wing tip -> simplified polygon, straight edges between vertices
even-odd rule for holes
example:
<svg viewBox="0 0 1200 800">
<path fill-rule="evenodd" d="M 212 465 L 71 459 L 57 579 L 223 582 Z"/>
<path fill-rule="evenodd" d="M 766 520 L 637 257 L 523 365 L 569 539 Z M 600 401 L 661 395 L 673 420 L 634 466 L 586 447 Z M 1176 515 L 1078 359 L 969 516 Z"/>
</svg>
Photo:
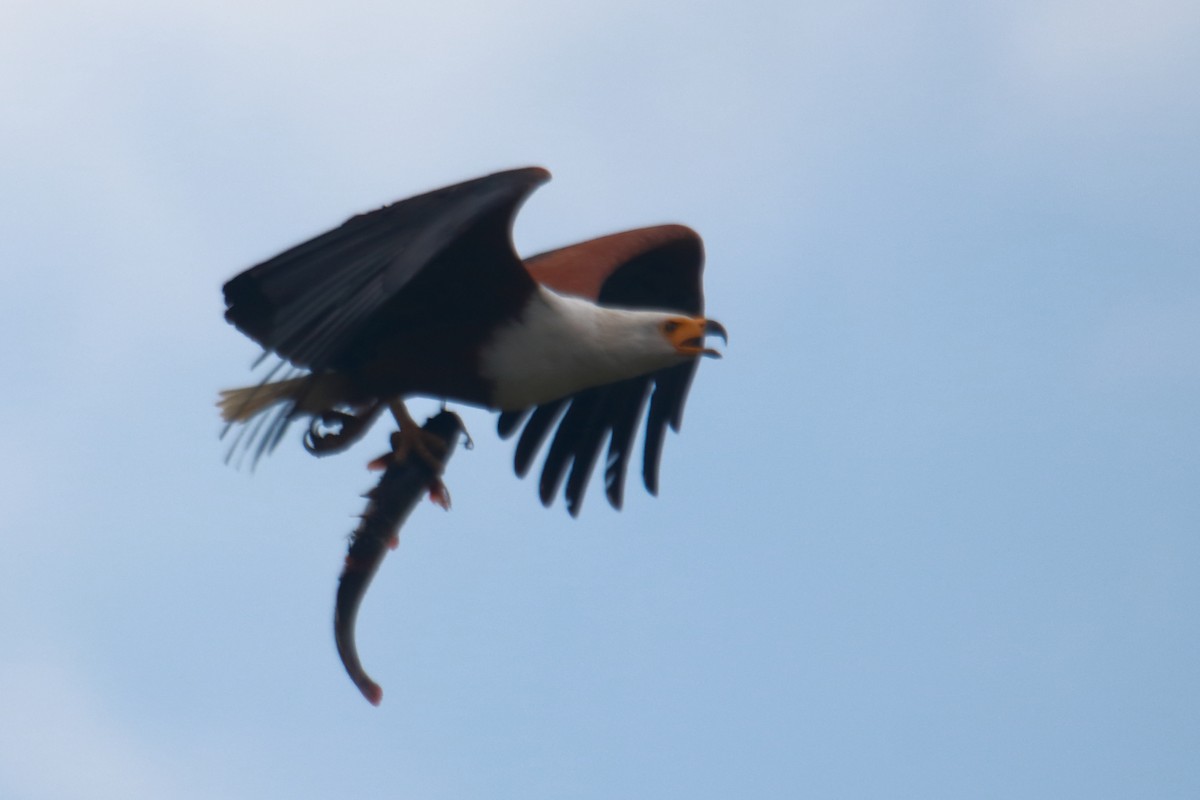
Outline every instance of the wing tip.
<svg viewBox="0 0 1200 800">
<path fill-rule="evenodd" d="M 551 180 L 552 174 L 547 168 L 535 165 L 494 172 L 486 178 L 496 178 L 503 177 L 518 178 L 523 183 L 527 183 L 535 186 L 543 184 Z"/>
</svg>

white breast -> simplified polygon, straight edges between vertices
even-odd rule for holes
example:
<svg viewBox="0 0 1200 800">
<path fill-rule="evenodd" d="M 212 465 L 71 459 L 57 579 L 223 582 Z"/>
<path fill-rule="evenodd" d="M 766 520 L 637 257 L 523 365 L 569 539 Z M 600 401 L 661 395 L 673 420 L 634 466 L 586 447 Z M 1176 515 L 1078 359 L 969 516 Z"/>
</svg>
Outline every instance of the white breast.
<svg viewBox="0 0 1200 800">
<path fill-rule="evenodd" d="M 658 330 L 666 312 L 604 308 L 578 298 L 560 295 L 540 286 L 520 318 L 497 329 L 479 356 L 481 373 L 494 385 L 493 405 L 501 410 L 519 409 L 548 402 L 591 387 L 615 382 L 685 361 Z"/>
</svg>

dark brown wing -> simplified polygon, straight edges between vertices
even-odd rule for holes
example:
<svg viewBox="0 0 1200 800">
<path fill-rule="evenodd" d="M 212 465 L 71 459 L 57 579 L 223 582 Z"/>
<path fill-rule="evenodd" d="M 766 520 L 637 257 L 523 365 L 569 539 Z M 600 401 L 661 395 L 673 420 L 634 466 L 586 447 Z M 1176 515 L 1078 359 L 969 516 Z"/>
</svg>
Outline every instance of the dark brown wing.
<svg viewBox="0 0 1200 800">
<path fill-rule="evenodd" d="M 548 506 L 566 477 L 564 496 L 571 516 L 579 514 L 590 475 L 607 438 L 608 446 L 605 470 L 606 495 L 614 509 L 622 506 L 624 479 L 638 424 L 648 400 L 642 479 L 651 494 L 657 494 L 659 465 L 666 429 L 679 430 L 686 396 L 696 368 L 694 361 L 647 375 L 588 390 L 533 409 L 501 413 L 497 426 L 501 436 L 508 438 L 524 425 L 515 453 L 515 470 L 525 476 L 551 429 L 558 423 L 542 471 L 539 489 L 541 501 Z M 703 313 L 702 273 L 704 248 L 697 233 L 681 225 L 666 225 L 618 233 L 528 258 L 525 265 L 535 279 L 553 289 L 591 299 L 603 305 L 674 310 L 696 317 Z"/>
<path fill-rule="evenodd" d="M 296 365 L 316 371 L 352 366 L 375 341 L 395 327 L 400 310 L 414 308 L 462 307 L 486 303 L 497 313 L 520 308 L 534 286 L 511 244 L 511 225 L 518 207 L 533 189 L 550 178 L 542 168 L 527 168 L 497 173 L 420 195 L 352 218 L 339 227 L 296 246 L 239 274 L 224 285 L 227 320 L 260 344 Z"/>
</svg>

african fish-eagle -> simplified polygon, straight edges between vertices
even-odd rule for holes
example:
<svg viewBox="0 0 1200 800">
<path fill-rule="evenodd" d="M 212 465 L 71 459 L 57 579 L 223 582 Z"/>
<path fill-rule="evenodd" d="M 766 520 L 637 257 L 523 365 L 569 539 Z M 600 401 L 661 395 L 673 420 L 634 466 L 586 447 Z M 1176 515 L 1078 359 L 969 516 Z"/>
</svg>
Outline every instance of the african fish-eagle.
<svg viewBox="0 0 1200 800">
<path fill-rule="evenodd" d="M 541 476 L 540 497 L 548 506 L 570 468 L 564 493 L 571 515 L 579 512 L 587 481 L 606 438 L 609 442 L 604 484 L 611 505 L 621 508 L 624 477 L 637 427 L 648 400 L 642 479 L 650 493 L 657 494 L 659 461 L 666 427 L 677 430 L 698 357 L 720 355 L 704 343 L 710 333 L 726 338 L 723 326 L 702 316 L 702 243 L 697 233 L 681 225 L 662 225 L 613 234 L 520 260 L 510 239 L 514 216 L 525 198 L 550 176 L 546 170 L 534 167 L 496 173 L 419 195 L 359 216 L 242 272 L 224 285 L 227 320 L 282 361 L 260 385 L 224 391 L 219 404 L 226 422 L 242 423 L 259 418 L 244 447 L 258 440 L 256 457 L 275 447 L 293 418 L 311 417 L 306 447 L 317 455 L 344 449 L 360 437 L 384 408 L 391 408 L 401 428 L 393 446 L 434 458 L 402 401 L 415 394 L 500 410 L 499 433 L 508 438 L 524 425 L 516 450 L 515 469 L 524 476 L 553 426 L 558 423 Z M 285 361 L 306 372 L 272 380 Z"/>
</svg>

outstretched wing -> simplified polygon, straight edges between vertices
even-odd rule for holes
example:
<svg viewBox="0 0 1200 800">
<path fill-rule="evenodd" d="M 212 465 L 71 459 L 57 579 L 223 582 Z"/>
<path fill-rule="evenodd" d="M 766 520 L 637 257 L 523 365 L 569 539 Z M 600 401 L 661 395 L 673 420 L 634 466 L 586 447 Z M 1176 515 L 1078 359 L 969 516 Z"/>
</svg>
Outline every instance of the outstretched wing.
<svg viewBox="0 0 1200 800">
<path fill-rule="evenodd" d="M 494 307 L 503 307 L 504 298 L 521 299 L 534 287 L 511 243 L 512 220 L 519 206 L 532 190 L 550 178 L 547 170 L 534 167 L 497 173 L 434 191 L 351 218 L 341 226 L 294 247 L 243 272 L 225 284 L 226 319 L 264 347 L 300 367 L 315 370 L 353 365 L 392 324 L 397 308 L 421 307 L 419 294 L 438 293 L 448 286 L 463 294 L 463 305 L 489 298 Z"/>
<path fill-rule="evenodd" d="M 605 492 L 612 507 L 621 508 L 625 476 L 639 422 L 648 401 L 642 478 L 650 494 L 657 494 L 660 457 L 667 428 L 678 431 L 687 394 L 697 365 L 693 361 L 646 375 L 589 390 L 531 409 L 501 413 L 498 423 L 499 434 L 507 439 L 525 424 L 516 446 L 515 470 L 525 476 L 544 442 L 557 423 L 540 479 L 539 492 L 543 505 L 549 505 L 566 477 L 564 495 L 570 515 L 579 514 L 590 475 L 607 438 L 608 448 L 605 469 Z M 526 267 L 536 280 L 555 290 L 580 296 L 611 306 L 673 310 L 695 317 L 703 313 L 702 283 L 703 247 L 699 235 L 681 225 L 665 225 L 618 233 L 539 255 L 526 260 Z"/>
</svg>

